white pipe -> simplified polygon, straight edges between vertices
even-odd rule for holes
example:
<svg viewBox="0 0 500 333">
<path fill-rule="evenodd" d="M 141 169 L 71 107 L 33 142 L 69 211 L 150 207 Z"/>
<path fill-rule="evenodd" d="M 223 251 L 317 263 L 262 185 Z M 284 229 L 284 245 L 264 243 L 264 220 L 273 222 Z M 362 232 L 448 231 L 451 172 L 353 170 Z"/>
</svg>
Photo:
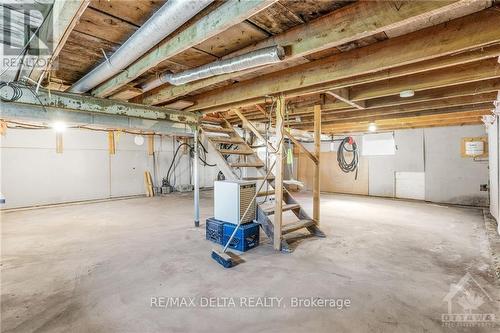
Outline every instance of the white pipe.
<svg viewBox="0 0 500 333">
<path fill-rule="evenodd" d="M 148 91 L 165 83 L 169 83 L 178 86 L 190 82 L 218 75 L 225 74 L 274 63 L 280 62 L 284 58 L 285 54 L 283 47 L 279 46 L 271 46 L 228 59 L 220 60 L 195 68 L 178 73 L 173 74 L 169 72 L 162 73 L 158 78 L 146 82 L 139 87 L 144 91 Z"/>
<path fill-rule="evenodd" d="M 125 69 L 136 60 L 189 20 L 212 2 L 214 0 L 169 0 L 145 23 L 106 61 L 102 63 L 93 70 L 87 74 L 72 86 L 69 91 L 75 93 L 83 93 L 88 91 Z"/>
</svg>

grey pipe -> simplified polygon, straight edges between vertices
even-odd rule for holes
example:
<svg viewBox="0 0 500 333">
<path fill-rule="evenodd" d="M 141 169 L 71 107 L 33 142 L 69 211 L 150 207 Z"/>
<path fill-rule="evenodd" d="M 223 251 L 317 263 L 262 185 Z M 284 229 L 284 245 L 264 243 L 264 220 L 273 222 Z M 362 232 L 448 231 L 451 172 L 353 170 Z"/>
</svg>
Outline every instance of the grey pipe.
<svg viewBox="0 0 500 333">
<path fill-rule="evenodd" d="M 120 47 L 108 60 L 102 63 L 74 84 L 68 91 L 78 93 L 83 93 L 88 91 L 125 69 L 136 60 L 193 17 L 212 2 L 214 0 L 169 0 L 151 17 L 124 43 Z"/>
<path fill-rule="evenodd" d="M 157 87 L 165 83 L 169 83 L 173 85 L 181 85 L 190 82 L 218 75 L 240 71 L 256 67 L 279 62 L 284 59 L 285 53 L 283 47 L 279 46 L 271 46 L 228 59 L 220 60 L 195 68 L 173 74 L 169 72 L 162 73 L 158 78 L 145 83 L 140 87 L 143 91 L 147 91 Z"/>
</svg>

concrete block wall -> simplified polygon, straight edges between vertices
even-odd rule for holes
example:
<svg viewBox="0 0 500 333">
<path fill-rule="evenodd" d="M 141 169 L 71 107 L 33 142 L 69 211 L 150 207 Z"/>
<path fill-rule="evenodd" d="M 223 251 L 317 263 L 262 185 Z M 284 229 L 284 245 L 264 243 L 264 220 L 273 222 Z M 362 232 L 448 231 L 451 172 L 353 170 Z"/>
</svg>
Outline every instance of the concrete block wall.
<svg viewBox="0 0 500 333">
<path fill-rule="evenodd" d="M 500 223 L 500 176 L 499 172 L 500 158 L 500 125 L 499 127 L 500 117 L 496 115 L 496 120 L 492 125 L 488 126 L 489 157 L 490 197 L 490 212 L 493 217 Z M 499 234 L 500 232 L 500 226 L 499 228 Z"/>
<path fill-rule="evenodd" d="M 123 133 L 115 134 L 116 154 L 110 155 L 108 151 L 108 133 L 81 129 L 67 129 L 63 134 L 63 153 L 59 154 L 55 151 L 56 133 L 50 129 L 44 130 L 8 129 L 7 134 L 0 138 L 0 172 L 1 176 L 0 191 L 6 199 L 6 204 L 1 208 L 11 208 L 79 201 L 101 199 L 145 194 L 144 171 L 150 171 L 156 184 L 160 184 L 172 160 L 175 147 L 171 136 L 155 137 L 155 146 L 156 164 L 147 151 L 147 139 L 141 147 L 134 143 L 135 135 Z M 185 153 L 176 165 L 172 178 L 178 184 L 192 184 L 190 159 Z M 212 187 L 218 172 L 217 167 L 205 167 L 200 164 L 200 186 Z M 156 165 L 156 173 L 152 169 Z"/>
<path fill-rule="evenodd" d="M 488 162 L 474 161 L 470 158 L 461 158 L 461 139 L 465 137 L 486 136 L 484 125 L 468 126 L 440 127 L 421 129 L 399 130 L 394 131 L 394 138 L 396 150 L 394 155 L 368 156 L 365 160 L 368 165 L 368 195 L 388 197 L 397 197 L 396 190 L 397 186 L 396 179 L 400 173 L 417 175 L 423 173 L 425 178 L 425 200 L 440 203 L 447 203 L 480 206 L 489 206 L 488 192 L 480 191 L 480 184 L 488 184 L 489 179 Z M 361 152 L 362 148 L 362 135 L 353 135 Z M 330 143 L 322 143 L 321 147 L 322 151 L 330 151 Z M 312 144 L 307 144 L 308 149 L 313 149 Z M 336 144 L 333 150 L 337 150 Z"/>
</svg>

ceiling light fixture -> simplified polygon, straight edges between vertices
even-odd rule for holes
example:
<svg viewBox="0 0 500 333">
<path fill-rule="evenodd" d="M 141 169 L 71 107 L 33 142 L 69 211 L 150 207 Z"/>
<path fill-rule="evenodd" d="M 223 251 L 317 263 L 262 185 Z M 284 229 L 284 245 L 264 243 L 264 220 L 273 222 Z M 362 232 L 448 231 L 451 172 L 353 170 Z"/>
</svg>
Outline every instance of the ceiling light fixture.
<svg viewBox="0 0 500 333">
<path fill-rule="evenodd" d="M 409 90 L 404 90 L 399 93 L 400 97 L 402 98 L 406 98 L 413 97 L 415 94 L 414 90 L 408 89 Z"/>
<path fill-rule="evenodd" d="M 60 133 L 65 131 L 67 127 L 65 123 L 60 121 L 59 121 L 52 123 L 52 129 L 53 127 L 54 131 Z"/>
<path fill-rule="evenodd" d="M 375 132 L 377 129 L 377 127 L 375 123 L 370 123 L 368 127 L 368 130 L 371 132 Z"/>
</svg>

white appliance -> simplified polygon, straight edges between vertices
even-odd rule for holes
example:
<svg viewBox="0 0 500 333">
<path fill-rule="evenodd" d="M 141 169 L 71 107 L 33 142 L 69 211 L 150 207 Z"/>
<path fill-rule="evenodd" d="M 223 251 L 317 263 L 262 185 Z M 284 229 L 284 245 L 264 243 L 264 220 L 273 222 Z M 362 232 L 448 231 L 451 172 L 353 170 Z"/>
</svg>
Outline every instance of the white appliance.
<svg viewBox="0 0 500 333">
<path fill-rule="evenodd" d="M 214 186 L 214 217 L 218 220 L 234 224 L 238 224 L 239 221 L 255 195 L 256 191 L 256 183 L 251 181 L 215 181 Z M 253 201 L 250 208 L 242 222 L 242 224 L 251 222 L 256 219 L 256 208 L 255 201 Z"/>
</svg>

